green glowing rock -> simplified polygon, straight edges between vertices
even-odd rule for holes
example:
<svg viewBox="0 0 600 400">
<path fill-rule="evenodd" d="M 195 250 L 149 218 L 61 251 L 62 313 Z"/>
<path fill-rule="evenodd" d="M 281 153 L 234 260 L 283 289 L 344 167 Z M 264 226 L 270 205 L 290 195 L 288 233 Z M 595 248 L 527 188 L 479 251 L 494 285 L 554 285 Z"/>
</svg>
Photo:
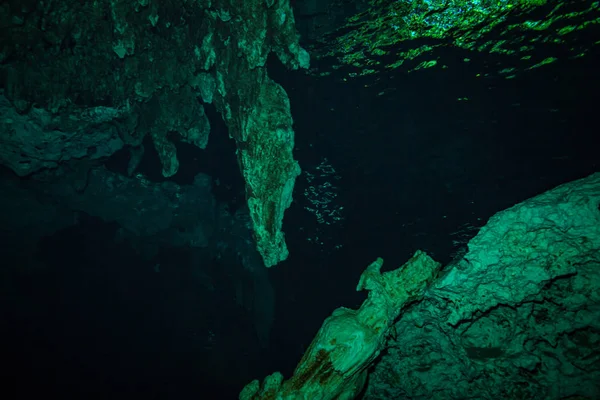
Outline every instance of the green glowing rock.
<svg viewBox="0 0 600 400">
<path fill-rule="evenodd" d="M 287 258 L 288 252 L 281 229 L 284 211 L 291 205 L 293 187 L 300 170 L 298 163 L 293 158 L 294 136 L 289 100 L 283 88 L 268 77 L 265 65 L 269 52 L 274 52 L 285 65 L 291 68 L 308 68 L 309 54 L 299 46 L 292 10 L 288 0 L 269 2 L 254 0 L 242 4 L 223 2 L 222 7 L 210 13 L 209 23 L 216 33 L 211 38 L 212 43 L 203 45 L 214 48 L 215 88 L 214 104 L 221 113 L 238 148 L 237 157 L 241 172 L 246 182 L 246 195 L 254 230 L 257 247 L 262 256 L 266 266 L 270 267 Z"/>
<path fill-rule="evenodd" d="M 67 0 L 42 7 L 10 2 L 0 6 L 0 20 L 10 34 L 0 37 L 2 86 L 6 89 L 0 97 L 0 107 L 9 118 L 0 127 L 0 164 L 8 166 L 20 175 L 27 175 L 72 160 L 105 158 L 125 146 L 131 147 L 132 158 L 127 173 L 133 175 L 143 152 L 141 146 L 145 136 L 150 135 L 158 154 L 164 177 L 173 177 L 179 170 L 175 138 L 202 148 L 206 146 L 210 129 L 203 103 L 215 103 L 238 147 L 237 158 L 244 178 L 257 246 L 267 266 L 273 266 L 288 256 L 281 228 L 284 210 L 290 205 L 294 182 L 300 171 L 292 156 L 294 137 L 289 101 L 285 91 L 267 76 L 266 59 L 272 52 L 289 68 L 308 68 L 310 55 L 299 45 L 293 13 L 289 0 L 138 0 L 133 2 L 121 0 L 100 0 L 93 2 Z"/>
<path fill-rule="evenodd" d="M 369 290 L 368 297 L 358 310 L 338 308 L 327 318 L 289 380 L 283 381 L 282 375 L 277 372 L 265 378 L 262 385 L 256 380 L 247 385 L 240 394 L 240 400 L 277 399 L 306 399 L 317 400 L 340 399 L 353 399 L 363 388 L 366 378 L 367 370 L 383 349 L 390 334 L 390 329 L 407 304 L 419 299 L 430 282 L 436 277 L 441 265 L 422 252 L 418 250 L 414 256 L 401 267 L 393 271 L 382 273 L 380 271 L 384 261 L 380 258 L 367 267 L 360 278 L 357 290 Z"/>
</svg>

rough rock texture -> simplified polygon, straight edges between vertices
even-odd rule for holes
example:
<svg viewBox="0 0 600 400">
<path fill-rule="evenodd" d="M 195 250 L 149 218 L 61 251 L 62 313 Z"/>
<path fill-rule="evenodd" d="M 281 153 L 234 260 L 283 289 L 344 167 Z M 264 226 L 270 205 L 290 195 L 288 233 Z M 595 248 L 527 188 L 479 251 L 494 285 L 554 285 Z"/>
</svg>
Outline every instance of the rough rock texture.
<svg viewBox="0 0 600 400">
<path fill-rule="evenodd" d="M 394 321 L 406 306 L 420 298 L 425 288 L 437 274 L 441 265 L 422 252 L 417 251 L 413 257 L 401 267 L 395 270 L 381 274 L 382 259 L 373 262 L 361 275 L 357 290 L 369 290 L 369 295 L 358 310 L 338 308 L 325 321 L 289 380 L 283 382 L 283 376 L 278 372 L 266 377 L 262 385 L 256 380 L 247 385 L 240 395 L 240 400 L 261 399 L 306 399 L 317 400 L 336 399 L 340 400 L 353 399 L 363 389 L 368 369 L 384 348 Z"/>
<path fill-rule="evenodd" d="M 207 247 L 214 228 L 216 202 L 211 193 L 211 178 L 204 174 L 197 175 L 192 185 L 181 186 L 169 181 L 158 183 L 150 182 L 140 175 L 130 178 L 109 171 L 101 167 L 81 172 L 81 177 L 77 186 L 59 186 L 52 182 L 45 184 L 45 191 L 52 194 L 54 200 L 74 210 L 79 210 L 101 218 L 106 221 L 117 222 L 121 228 L 121 235 L 131 239 L 136 238 L 178 246 Z"/>
<path fill-rule="evenodd" d="M 131 149 L 130 175 L 134 172 L 143 151 L 140 143 L 149 134 L 159 155 L 164 177 L 174 176 L 180 168 L 173 136 L 202 148 L 206 146 L 210 129 L 203 103 L 215 103 L 237 144 L 240 168 L 247 185 L 247 196 L 258 249 L 268 267 L 286 258 L 288 253 L 281 230 L 283 213 L 290 203 L 292 190 L 300 168 L 291 155 L 294 143 L 289 101 L 283 88 L 268 78 L 265 64 L 271 51 L 289 68 L 308 68 L 309 56 L 299 45 L 290 0 L 250 0 L 242 2 L 230 0 L 140 0 L 133 2 L 124 0 L 23 2 L 14 0 L 0 4 L 0 107 L 3 117 L 0 121 L 0 162 L 22 176 L 53 168 L 69 160 L 105 158 L 126 145 Z"/>
<path fill-rule="evenodd" d="M 231 1 L 217 12 L 212 13 L 211 23 L 219 34 L 209 37 L 204 41 L 223 41 L 220 45 L 208 44 L 215 49 L 216 93 L 215 102 L 238 146 L 238 160 L 246 185 L 246 193 L 258 248 L 263 257 L 266 266 L 270 267 L 287 258 L 288 253 L 281 230 L 283 214 L 291 203 L 294 183 L 301 170 L 292 155 L 294 139 L 289 101 L 284 89 L 269 78 L 264 67 L 270 52 L 275 52 L 283 64 L 291 68 L 308 68 L 309 56 L 299 45 L 293 21 L 293 13 L 288 0 L 277 0 L 264 2 L 248 1 L 242 3 Z"/>
<path fill-rule="evenodd" d="M 400 318 L 396 325 L 397 338 L 389 342 L 390 348 L 370 378 L 366 399 L 454 399 L 477 398 L 534 399 L 598 398 L 600 393 L 600 174 L 560 186 L 495 215 L 469 244 L 467 255 L 449 267 L 427 292 L 423 300 Z"/>
<path fill-rule="evenodd" d="M 6 178 L 0 180 L 0 189 L 4 194 L 0 199 L 2 211 L 2 234 L 8 237 L 17 237 L 21 243 L 27 238 L 30 248 L 34 249 L 40 237 L 53 234 L 65 227 L 76 224 L 81 212 L 119 225 L 117 240 L 128 240 L 150 259 L 160 246 L 181 246 L 203 248 L 210 246 L 217 222 L 216 203 L 211 191 L 212 187 L 210 177 L 204 174 L 199 174 L 192 185 L 179 185 L 168 181 L 160 183 L 151 182 L 140 175 L 131 178 L 109 171 L 103 167 L 86 167 L 75 170 L 61 170 L 60 176 L 54 172 L 38 176 L 36 181 Z M 15 257 L 19 258 L 20 247 L 14 247 Z M 222 220 L 232 220 L 231 216 L 221 215 Z"/>
<path fill-rule="evenodd" d="M 124 125 L 127 121 L 118 121 L 130 113 L 128 106 L 121 109 L 102 106 L 85 108 L 71 114 L 68 118 L 33 106 L 20 115 L 0 90 L 0 158 L 0 162 L 11 169 L 19 176 L 26 176 L 43 169 L 56 168 L 63 162 L 80 159 L 101 159 L 109 156 L 124 146 L 124 142 L 119 133 L 119 125 Z"/>
<path fill-rule="evenodd" d="M 83 158 L 80 148 L 103 148 L 107 138 L 94 131 L 108 129 L 123 142 L 135 148 L 140 145 L 144 136 L 151 133 L 164 165 L 163 170 L 167 177 L 178 171 L 173 143 L 165 144 L 168 135 L 175 132 L 183 138 L 200 145 L 206 142 L 208 126 L 189 83 L 194 77 L 200 55 L 193 52 L 193 46 L 202 31 L 202 5 L 184 1 L 154 2 L 142 1 L 138 2 L 116 1 L 83 2 L 67 1 L 30 2 L 10 1 L 0 6 L 1 35 L 0 44 L 1 73 L 0 84 L 12 106 L 25 119 L 30 119 L 28 135 L 10 135 L 10 124 L 0 131 L 0 144 L 7 142 L 25 147 L 49 142 L 54 145 L 46 151 L 43 145 L 34 153 L 3 152 L 0 162 L 10 167 L 22 157 L 54 160 L 51 156 L 60 151 L 59 163 L 74 158 Z M 24 175 L 56 165 L 38 163 L 20 173 Z M 52 125 L 38 123 L 37 114 L 42 114 Z M 78 147 L 71 144 L 72 131 L 77 132 Z M 80 116 L 103 117 L 100 127 L 96 120 Z M 189 29 L 186 21 L 194 22 L 195 29 Z M 206 137 L 200 140 L 196 138 L 200 133 Z M 103 157 L 113 153 L 99 153 Z M 113 152 L 121 147 L 112 146 Z"/>
<path fill-rule="evenodd" d="M 362 390 L 370 364 L 383 353 L 368 381 L 364 399 L 455 399 L 478 398 L 503 399 L 594 399 L 600 397 L 600 172 L 584 179 L 560 186 L 495 215 L 468 244 L 468 253 L 438 274 L 441 266 L 421 251 L 399 269 L 381 274 L 382 259 L 378 259 L 363 272 L 357 290 L 369 289 L 369 297 L 358 310 L 339 308 L 327 318 L 289 380 L 285 381 L 279 372 L 266 377 L 262 383 L 256 380 L 247 385 L 240 394 L 240 399 L 354 399 Z"/>
</svg>

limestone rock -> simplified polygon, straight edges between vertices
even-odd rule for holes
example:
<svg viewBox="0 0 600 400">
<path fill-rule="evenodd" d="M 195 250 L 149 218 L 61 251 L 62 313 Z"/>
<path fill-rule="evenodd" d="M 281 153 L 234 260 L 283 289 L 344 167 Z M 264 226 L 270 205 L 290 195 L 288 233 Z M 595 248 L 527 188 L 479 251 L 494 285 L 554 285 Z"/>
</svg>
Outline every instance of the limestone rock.
<svg viewBox="0 0 600 400">
<path fill-rule="evenodd" d="M 9 3 L 0 7 L 0 21 L 10 35 L 0 35 L 0 84 L 4 89 L 7 120 L 0 131 L 0 144 L 4 144 L 0 162 L 21 175 L 59 166 L 61 161 L 77 159 L 106 158 L 126 144 L 138 149 L 146 135 L 150 135 L 158 153 L 165 178 L 175 175 L 180 167 L 173 135 L 200 148 L 205 148 L 210 130 L 202 102 L 215 104 L 237 144 L 240 168 L 247 185 L 246 192 L 258 249 L 267 267 L 286 259 L 288 253 L 281 228 L 284 211 L 290 205 L 293 186 L 300 169 L 293 157 L 294 137 L 289 101 L 285 91 L 267 76 L 266 59 L 273 52 L 289 68 L 308 68 L 310 56 L 299 44 L 293 13 L 289 0 L 207 1 L 170 0 L 165 1 L 149 0 L 134 2 L 123 0 L 103 0 L 92 2 L 66 0 L 61 2 L 32 3 L 25 6 Z M 128 173 L 133 174 L 142 151 L 135 149 Z M 86 120 L 81 115 L 91 115 L 97 119 Z M 42 117 L 52 125 L 36 122 Z"/>
<path fill-rule="evenodd" d="M 369 290 L 368 297 L 358 310 L 338 308 L 326 320 L 295 370 L 293 377 L 284 382 L 281 374 L 276 373 L 266 378 L 262 385 L 256 380 L 246 386 L 240 395 L 240 400 L 271 399 L 307 400 L 352 399 L 362 390 L 368 369 L 384 348 L 394 321 L 408 303 L 419 300 L 426 287 L 436 275 L 441 265 L 422 252 L 418 251 L 409 261 L 396 270 L 381 274 L 380 270 L 384 260 L 379 259 L 370 265 L 361 276 L 357 290 Z"/>
<path fill-rule="evenodd" d="M 219 34 L 211 37 L 215 49 L 216 89 L 215 104 L 223 116 L 231 135 L 236 141 L 238 148 L 237 153 L 241 171 L 246 183 L 246 194 L 254 229 L 257 246 L 266 266 L 270 267 L 287 258 L 288 252 L 281 229 L 284 212 L 289 206 L 295 181 L 300 172 L 299 164 L 293 159 L 294 135 L 289 100 L 283 88 L 269 78 L 265 66 L 269 53 L 273 51 L 288 68 L 308 68 L 309 54 L 299 46 L 292 10 L 288 0 L 280 0 L 268 3 L 256 0 L 235 4 L 229 3 L 211 14 L 210 23 Z"/>
<path fill-rule="evenodd" d="M 338 308 L 324 323 L 290 379 L 286 381 L 280 373 L 271 374 L 261 383 L 256 380 L 247 385 L 239 396 L 241 400 L 274 399 L 353 399 L 361 390 L 366 379 L 367 368 L 383 349 L 387 349 L 368 380 L 365 399 L 456 399 L 475 398 L 530 399 L 597 398 L 600 391 L 600 191 L 600 172 L 584 179 L 560 186 L 495 215 L 469 243 L 466 255 L 448 266 L 437 276 L 440 265 L 420 251 L 400 269 L 381 274 L 381 258 L 363 271 L 357 290 L 370 290 L 368 298 L 358 310 Z"/>
<path fill-rule="evenodd" d="M 0 163 L 10 168 L 19 176 L 25 176 L 41 170 L 55 168 L 62 162 L 84 158 L 89 159 L 100 159 L 111 155 L 125 145 L 120 136 L 118 126 L 122 123 L 118 120 L 128 113 L 128 108 L 119 109 L 99 106 L 86 109 L 76 114 L 72 114 L 67 118 L 55 115 L 43 109 L 32 107 L 26 114 L 19 114 L 6 97 L 0 94 L 0 157 Z"/>
<path fill-rule="evenodd" d="M 395 326 L 397 338 L 391 341 L 388 354 L 384 356 L 371 377 L 365 399 L 403 399 L 526 398 L 530 399 L 597 398 L 600 391 L 600 238 L 600 174 L 562 185 L 495 215 L 469 244 L 467 255 L 449 267 L 425 294 L 423 301 L 401 316 Z"/>
</svg>

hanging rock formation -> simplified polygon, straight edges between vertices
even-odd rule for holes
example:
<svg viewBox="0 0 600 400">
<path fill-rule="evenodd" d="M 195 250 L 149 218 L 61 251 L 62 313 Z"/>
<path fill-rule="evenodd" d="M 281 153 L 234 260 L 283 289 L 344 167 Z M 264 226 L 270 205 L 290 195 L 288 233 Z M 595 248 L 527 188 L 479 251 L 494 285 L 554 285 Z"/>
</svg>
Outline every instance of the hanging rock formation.
<svg viewBox="0 0 600 400">
<path fill-rule="evenodd" d="M 291 203 L 294 183 L 301 170 L 292 155 L 294 139 L 289 101 L 284 89 L 268 77 L 265 66 L 269 52 L 274 51 L 283 64 L 291 68 L 308 68 L 309 56 L 299 45 L 293 21 L 293 13 L 288 0 L 270 1 L 248 1 L 242 2 L 230 1 L 220 9 L 210 14 L 209 24 L 214 24 L 216 35 L 205 38 L 204 44 L 216 49 L 214 62 L 216 94 L 215 103 L 223 116 L 238 147 L 237 154 L 239 165 L 246 183 L 246 195 L 254 227 L 255 239 L 266 266 L 270 267 L 287 258 L 288 253 L 281 230 L 283 214 Z"/>
<path fill-rule="evenodd" d="M 60 164 L 105 158 L 123 148 L 131 150 L 129 173 L 134 173 L 143 153 L 142 141 L 147 134 L 156 147 L 165 177 L 173 176 L 180 169 L 174 138 L 205 148 L 210 128 L 203 104 L 215 103 L 238 146 L 237 157 L 244 180 L 257 246 L 266 266 L 270 267 L 285 259 L 288 254 L 281 229 L 284 210 L 290 205 L 293 186 L 300 169 L 292 155 L 294 140 L 289 101 L 283 88 L 268 78 L 265 65 L 271 51 L 289 68 L 308 68 L 309 56 L 299 45 L 289 0 L 250 0 L 241 2 L 230 0 L 137 0 L 104 0 L 89 2 L 72 1 L 10 2 L 0 5 L 0 107 L 3 117 L 0 123 L 0 163 L 21 176 L 32 176 L 43 170 L 57 168 Z"/>
</svg>

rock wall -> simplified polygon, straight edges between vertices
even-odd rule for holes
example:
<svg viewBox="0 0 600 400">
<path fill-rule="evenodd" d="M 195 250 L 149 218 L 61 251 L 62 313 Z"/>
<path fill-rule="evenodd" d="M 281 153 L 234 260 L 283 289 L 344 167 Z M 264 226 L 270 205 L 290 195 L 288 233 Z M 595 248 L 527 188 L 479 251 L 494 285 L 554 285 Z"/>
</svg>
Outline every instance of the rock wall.
<svg viewBox="0 0 600 400">
<path fill-rule="evenodd" d="M 563 185 L 494 215 L 468 245 L 468 252 L 464 257 L 446 268 L 444 273 L 426 293 L 423 300 L 401 316 L 395 326 L 396 336 L 389 344 L 389 350 L 371 375 L 365 399 L 450 399 L 479 398 L 534 399 L 599 398 L 600 388 L 600 173 Z"/>
<path fill-rule="evenodd" d="M 237 144 L 240 169 L 247 185 L 246 191 L 258 250 L 267 266 L 273 266 L 289 255 L 281 229 L 284 210 L 289 207 L 295 179 L 300 170 L 292 155 L 294 136 L 289 101 L 283 88 L 268 78 L 265 64 L 270 53 L 275 53 L 288 68 L 308 68 L 309 56 L 299 45 L 290 0 L 213 1 L 163 0 L 104 0 L 93 2 L 70 0 L 59 2 L 51 0 L 43 3 L 9 1 L 0 6 L 0 108 L 4 117 L 0 122 L 0 164 L 7 166 L 20 176 L 29 176 L 43 170 L 56 168 L 62 163 L 93 159 L 104 159 L 125 146 L 131 151 L 129 174 L 134 172 L 143 152 L 142 139 L 149 134 L 157 150 L 165 178 L 175 175 L 180 168 L 173 136 L 204 149 L 211 128 L 204 111 L 204 104 L 214 102 Z"/>
</svg>

